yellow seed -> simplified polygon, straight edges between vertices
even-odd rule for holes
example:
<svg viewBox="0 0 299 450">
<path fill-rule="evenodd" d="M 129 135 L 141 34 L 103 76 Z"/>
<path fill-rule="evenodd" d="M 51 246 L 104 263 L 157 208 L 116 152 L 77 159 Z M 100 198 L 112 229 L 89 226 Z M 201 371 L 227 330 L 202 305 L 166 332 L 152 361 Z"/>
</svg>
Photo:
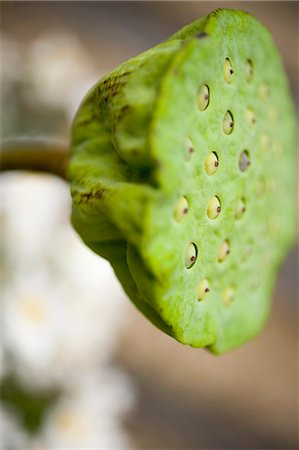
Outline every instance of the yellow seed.
<svg viewBox="0 0 299 450">
<path fill-rule="evenodd" d="M 218 261 L 221 262 L 225 260 L 229 254 L 230 252 L 230 245 L 228 241 L 226 240 L 224 240 L 220 246 L 218 250 Z"/>
<path fill-rule="evenodd" d="M 223 123 L 223 129 L 224 133 L 228 135 L 228 134 L 232 133 L 234 126 L 234 121 L 232 115 L 230 111 L 227 111 L 224 116 Z"/>
<path fill-rule="evenodd" d="M 197 248 L 195 244 L 193 243 L 189 243 L 185 253 L 185 265 L 187 269 L 191 268 L 195 263 L 197 258 Z"/>
<path fill-rule="evenodd" d="M 270 145 L 270 139 L 268 135 L 264 134 L 262 134 L 260 138 L 260 144 L 262 149 L 265 150 L 269 149 Z"/>
<path fill-rule="evenodd" d="M 221 205 L 218 197 L 216 196 L 214 196 L 209 200 L 208 205 L 207 214 L 209 218 L 213 220 L 214 219 L 220 214 L 221 210 Z"/>
<path fill-rule="evenodd" d="M 264 196 L 266 189 L 265 190 L 266 186 L 265 181 L 263 177 L 260 177 L 258 180 L 257 184 L 256 193 L 257 197 L 260 198 Z"/>
<path fill-rule="evenodd" d="M 204 84 L 199 87 L 197 94 L 197 102 L 198 108 L 200 111 L 204 111 L 207 107 L 209 103 L 210 97 L 209 89 L 207 85 Z"/>
<path fill-rule="evenodd" d="M 278 158 L 282 156 L 284 149 L 282 143 L 279 141 L 275 141 L 274 150 L 275 154 Z"/>
<path fill-rule="evenodd" d="M 194 147 L 193 143 L 189 137 L 186 137 L 185 145 L 187 157 L 187 159 L 190 159 L 192 154 L 194 153 Z"/>
<path fill-rule="evenodd" d="M 260 87 L 260 94 L 261 98 L 265 100 L 266 99 L 268 98 L 270 94 L 270 90 L 268 85 L 265 83 L 263 83 Z"/>
<path fill-rule="evenodd" d="M 238 200 L 236 206 L 235 215 L 236 219 L 240 219 L 242 217 L 246 210 L 246 204 L 244 199 L 242 198 Z"/>
<path fill-rule="evenodd" d="M 252 109 L 251 108 L 247 108 L 246 111 L 246 119 L 248 124 L 251 125 L 255 124 L 256 122 L 255 114 L 254 113 Z"/>
<path fill-rule="evenodd" d="M 242 253 L 242 259 L 244 262 L 248 260 L 252 253 L 252 243 L 250 242 L 246 242 L 248 243 L 245 243 Z"/>
<path fill-rule="evenodd" d="M 278 186 L 276 180 L 273 178 L 269 180 L 269 185 L 268 183 L 269 189 L 269 191 L 274 194 L 278 192 Z"/>
<path fill-rule="evenodd" d="M 174 213 L 174 217 L 176 221 L 181 222 L 188 212 L 188 202 L 186 198 L 185 197 L 181 197 L 177 203 L 175 209 Z"/>
<path fill-rule="evenodd" d="M 209 283 L 207 279 L 202 279 L 204 280 L 201 280 L 198 286 L 197 293 L 198 300 L 202 300 L 208 293 L 210 291 L 210 287 Z"/>
<path fill-rule="evenodd" d="M 216 153 L 215 152 L 211 152 L 206 156 L 205 163 L 205 169 L 207 174 L 209 175 L 213 175 L 216 171 L 219 165 L 219 161 Z"/>
<path fill-rule="evenodd" d="M 224 290 L 223 295 L 224 304 L 227 305 L 228 305 L 232 302 L 235 297 L 235 289 L 233 287 L 229 286 Z"/>
<path fill-rule="evenodd" d="M 246 80 L 249 82 L 251 82 L 253 78 L 254 74 L 254 67 L 253 63 L 249 58 L 246 62 Z"/>
<path fill-rule="evenodd" d="M 273 107 L 271 107 L 268 111 L 268 116 L 270 120 L 274 122 L 275 121 L 277 121 L 278 117 L 278 112 L 277 108 Z"/>
<path fill-rule="evenodd" d="M 224 78 L 227 83 L 231 83 L 233 79 L 234 75 L 234 70 L 232 67 L 230 60 L 227 58 L 225 59 L 224 68 Z"/>
</svg>

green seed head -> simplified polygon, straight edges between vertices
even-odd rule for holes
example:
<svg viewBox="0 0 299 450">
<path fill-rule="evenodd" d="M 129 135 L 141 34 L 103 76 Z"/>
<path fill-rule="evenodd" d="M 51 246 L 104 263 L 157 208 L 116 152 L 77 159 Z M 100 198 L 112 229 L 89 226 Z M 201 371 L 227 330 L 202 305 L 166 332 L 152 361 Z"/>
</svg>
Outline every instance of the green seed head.
<svg viewBox="0 0 299 450">
<path fill-rule="evenodd" d="M 96 253 L 109 260 L 126 292 L 140 311 L 162 330 L 182 343 L 197 347 L 206 347 L 212 352 L 223 353 L 254 337 L 262 328 L 268 313 L 276 272 L 294 239 L 295 229 L 294 205 L 296 120 L 293 105 L 281 60 L 268 31 L 252 16 L 241 11 L 220 9 L 185 27 L 166 41 L 121 65 L 105 76 L 91 89 L 79 108 L 72 129 L 72 151 L 68 173 L 72 195 L 72 223 L 82 238 Z"/>
</svg>

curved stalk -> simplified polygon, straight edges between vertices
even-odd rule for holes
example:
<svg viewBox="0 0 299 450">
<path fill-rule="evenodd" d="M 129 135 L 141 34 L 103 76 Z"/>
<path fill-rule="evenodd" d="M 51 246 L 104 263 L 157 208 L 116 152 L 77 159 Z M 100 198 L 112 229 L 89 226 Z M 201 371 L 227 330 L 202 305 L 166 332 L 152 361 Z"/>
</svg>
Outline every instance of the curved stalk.
<svg viewBox="0 0 299 450">
<path fill-rule="evenodd" d="M 21 170 L 43 172 L 54 174 L 66 180 L 67 178 L 66 171 L 69 158 L 69 151 L 68 146 L 66 143 L 49 140 L 45 138 L 13 138 L 5 140 L 1 143 L 0 156 L 0 172 L 7 171 Z"/>
</svg>

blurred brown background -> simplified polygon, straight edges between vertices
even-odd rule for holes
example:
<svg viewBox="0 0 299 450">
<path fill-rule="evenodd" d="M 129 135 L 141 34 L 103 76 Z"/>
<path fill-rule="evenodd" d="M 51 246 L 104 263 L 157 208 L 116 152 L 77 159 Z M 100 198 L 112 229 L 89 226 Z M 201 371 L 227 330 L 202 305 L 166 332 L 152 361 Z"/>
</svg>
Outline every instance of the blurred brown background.
<svg viewBox="0 0 299 450">
<path fill-rule="evenodd" d="M 120 330 L 119 338 L 112 357 L 112 365 L 120 367 L 129 374 L 137 390 L 135 407 L 123 418 L 123 426 L 132 439 L 132 448 L 144 449 L 298 449 L 298 362 L 297 251 L 293 249 L 281 270 L 274 297 L 274 308 L 266 328 L 258 338 L 241 348 L 221 357 L 215 357 L 204 351 L 182 346 L 157 330 L 130 305 L 126 310 L 127 320 Z M 102 75 L 124 60 L 156 44 L 187 23 L 219 7 L 242 9 L 250 12 L 270 29 L 283 58 L 296 105 L 298 102 L 298 2 L 212 2 L 6 2 L 1 4 L 2 35 L 6 41 L 27 49 L 38 40 L 46 40 L 52 36 L 71 36 L 79 42 L 81 51 L 74 57 L 82 73 L 69 72 L 67 79 L 54 76 L 47 81 L 52 85 L 49 94 L 35 90 L 23 62 L 22 69 L 27 76 L 15 79 L 4 93 L 3 137 L 20 134 L 45 134 L 67 139 L 72 114 L 88 87 Z M 43 67 L 48 64 L 47 50 L 39 52 L 35 75 L 43 92 L 44 79 L 50 74 L 43 72 Z M 73 77 L 81 77 L 85 84 L 70 85 Z M 58 99 L 54 102 L 53 85 L 53 80 L 57 80 Z"/>
</svg>

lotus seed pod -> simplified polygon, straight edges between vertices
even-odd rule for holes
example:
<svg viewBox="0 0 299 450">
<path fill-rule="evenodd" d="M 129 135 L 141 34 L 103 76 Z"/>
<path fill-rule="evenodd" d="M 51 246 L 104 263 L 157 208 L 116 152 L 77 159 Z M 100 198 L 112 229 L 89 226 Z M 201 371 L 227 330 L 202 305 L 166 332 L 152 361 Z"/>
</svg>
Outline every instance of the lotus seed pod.
<svg viewBox="0 0 299 450">
<path fill-rule="evenodd" d="M 98 254 L 109 260 L 126 292 L 141 312 L 162 330 L 182 343 L 197 347 L 205 347 L 215 353 L 223 353 L 253 338 L 262 328 L 268 315 L 277 270 L 294 239 L 295 131 L 295 115 L 286 77 L 278 52 L 268 31 L 251 15 L 237 10 L 217 10 L 185 27 L 163 43 L 126 62 L 105 76 L 92 88 L 83 101 L 74 120 L 72 132 L 72 156 L 68 171 L 72 196 L 72 223 L 86 244 Z"/>
</svg>

